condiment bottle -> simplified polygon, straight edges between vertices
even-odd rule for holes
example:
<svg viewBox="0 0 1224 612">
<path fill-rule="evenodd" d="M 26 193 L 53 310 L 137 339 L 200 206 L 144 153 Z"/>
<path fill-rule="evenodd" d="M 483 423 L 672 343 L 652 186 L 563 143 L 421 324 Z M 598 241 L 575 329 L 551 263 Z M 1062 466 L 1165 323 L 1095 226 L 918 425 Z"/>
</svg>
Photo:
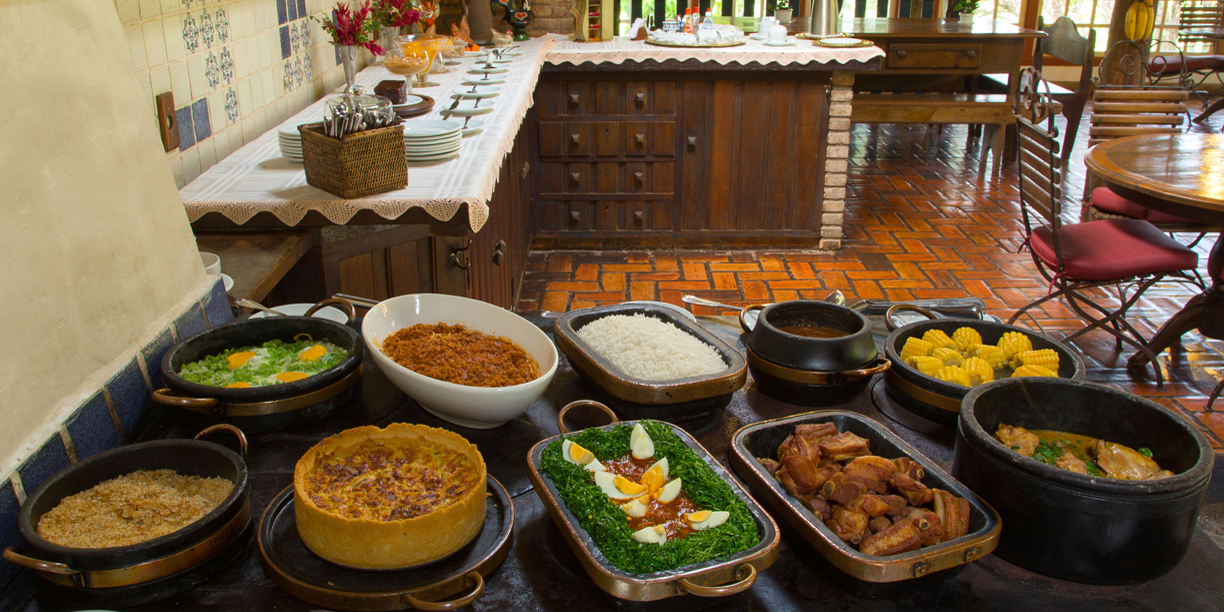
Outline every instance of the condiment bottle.
<svg viewBox="0 0 1224 612">
<path fill-rule="evenodd" d="M 692 16 L 692 12 L 691 7 L 686 7 L 685 15 L 684 20 L 684 33 L 693 33 Z"/>
</svg>

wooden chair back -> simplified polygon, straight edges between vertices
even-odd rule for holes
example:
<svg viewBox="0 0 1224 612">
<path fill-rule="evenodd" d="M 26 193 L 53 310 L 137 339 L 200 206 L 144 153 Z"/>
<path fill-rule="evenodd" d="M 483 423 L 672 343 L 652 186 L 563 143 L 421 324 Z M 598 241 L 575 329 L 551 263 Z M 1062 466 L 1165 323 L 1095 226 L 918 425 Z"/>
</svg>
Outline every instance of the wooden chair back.
<svg viewBox="0 0 1224 612">
<path fill-rule="evenodd" d="M 840 0 L 844 2 L 854 2 L 853 16 L 860 18 L 922 18 L 943 18 L 954 3 L 953 0 L 877 0 L 875 11 L 869 15 L 867 10 L 868 0 Z"/>
<path fill-rule="evenodd" d="M 1081 36 L 1076 25 L 1071 19 L 1064 16 L 1060 17 L 1048 26 L 1044 24 L 1044 18 L 1038 17 L 1038 29 L 1047 33 L 1046 39 L 1037 39 L 1033 66 L 1040 70 L 1042 66 L 1043 55 L 1049 55 L 1074 65 L 1088 67 L 1084 72 L 1091 79 L 1091 68 L 1093 64 L 1096 33 L 1095 29 L 1090 29 L 1088 37 Z"/>
<path fill-rule="evenodd" d="M 1104 87 L 1095 91 L 1090 131 L 1090 146 L 1113 139 L 1131 136 L 1153 134 L 1176 134 L 1181 133 L 1187 110 L 1186 103 L 1190 94 L 1186 90 L 1174 88 Z"/>
<path fill-rule="evenodd" d="M 1054 246 L 1061 268 L 1061 254 L 1058 247 L 1057 232 L 1061 224 L 1061 202 L 1062 162 L 1058 140 L 1058 129 L 1054 122 L 1056 103 L 1041 89 L 1044 82 L 1037 71 L 1027 67 L 1021 76 L 1016 115 L 1019 150 L 1021 209 L 1027 237 L 1038 225 L 1049 227 L 1054 238 Z"/>
<path fill-rule="evenodd" d="M 1178 40 L 1182 45 L 1197 43 L 1215 43 L 1215 39 L 1189 33 L 1189 31 L 1224 28 L 1224 3 L 1219 0 L 1182 0 L 1179 7 L 1180 11 L 1179 21 Z"/>
</svg>

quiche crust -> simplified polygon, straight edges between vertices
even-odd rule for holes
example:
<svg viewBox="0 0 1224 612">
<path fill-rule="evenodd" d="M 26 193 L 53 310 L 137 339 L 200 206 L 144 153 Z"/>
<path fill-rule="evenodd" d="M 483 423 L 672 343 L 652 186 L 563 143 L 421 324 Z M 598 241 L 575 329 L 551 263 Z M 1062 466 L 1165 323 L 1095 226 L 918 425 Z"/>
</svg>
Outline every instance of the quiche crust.
<svg viewBox="0 0 1224 612">
<path fill-rule="evenodd" d="M 479 533 L 486 515 L 486 466 L 477 448 L 456 433 L 428 426 L 397 423 L 383 428 L 367 426 L 347 430 L 323 440 L 304 454 L 297 464 L 294 473 L 295 517 L 300 537 L 310 550 L 324 559 L 340 565 L 359 569 L 380 570 L 403 569 L 436 561 L 462 548 Z M 380 446 L 393 451 L 430 446 L 456 452 L 468 459 L 466 469 L 477 471 L 475 484 L 449 500 L 443 499 L 437 507 L 417 516 L 387 520 L 346 517 L 333 510 L 322 508 L 311 499 L 310 479 L 327 465 L 341 462 L 357 451 Z"/>
</svg>

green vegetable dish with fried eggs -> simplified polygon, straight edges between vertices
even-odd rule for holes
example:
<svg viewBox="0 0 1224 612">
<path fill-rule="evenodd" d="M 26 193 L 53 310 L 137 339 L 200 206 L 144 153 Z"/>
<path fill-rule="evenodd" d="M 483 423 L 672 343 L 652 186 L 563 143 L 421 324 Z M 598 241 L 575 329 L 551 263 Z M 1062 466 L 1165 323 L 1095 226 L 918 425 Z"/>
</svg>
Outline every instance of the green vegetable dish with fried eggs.
<svg viewBox="0 0 1224 612">
<path fill-rule="evenodd" d="M 258 347 L 253 346 L 236 348 L 183 365 L 178 374 L 186 380 L 200 384 L 226 388 L 244 388 L 268 386 L 298 381 L 336 366 L 348 356 L 348 351 L 329 342 L 317 342 L 307 338 L 290 343 L 286 343 L 279 340 L 271 340 Z"/>
</svg>

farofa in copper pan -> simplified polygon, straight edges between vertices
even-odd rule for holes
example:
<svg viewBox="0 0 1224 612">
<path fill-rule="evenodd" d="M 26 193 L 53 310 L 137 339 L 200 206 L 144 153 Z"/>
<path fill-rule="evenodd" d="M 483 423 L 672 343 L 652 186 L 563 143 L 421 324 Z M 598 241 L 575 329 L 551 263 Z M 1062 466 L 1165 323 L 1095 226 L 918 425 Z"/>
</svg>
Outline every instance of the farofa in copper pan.
<svg viewBox="0 0 1224 612">
<path fill-rule="evenodd" d="M 385 355 L 400 365 L 428 377 L 461 385 L 481 387 L 504 387 L 527 383 L 540 377 L 539 365 L 522 349 L 508 339 L 468 330 L 465 326 L 441 323 L 433 325 L 418 324 L 397 331 L 385 338 L 380 347 Z"/>
</svg>

